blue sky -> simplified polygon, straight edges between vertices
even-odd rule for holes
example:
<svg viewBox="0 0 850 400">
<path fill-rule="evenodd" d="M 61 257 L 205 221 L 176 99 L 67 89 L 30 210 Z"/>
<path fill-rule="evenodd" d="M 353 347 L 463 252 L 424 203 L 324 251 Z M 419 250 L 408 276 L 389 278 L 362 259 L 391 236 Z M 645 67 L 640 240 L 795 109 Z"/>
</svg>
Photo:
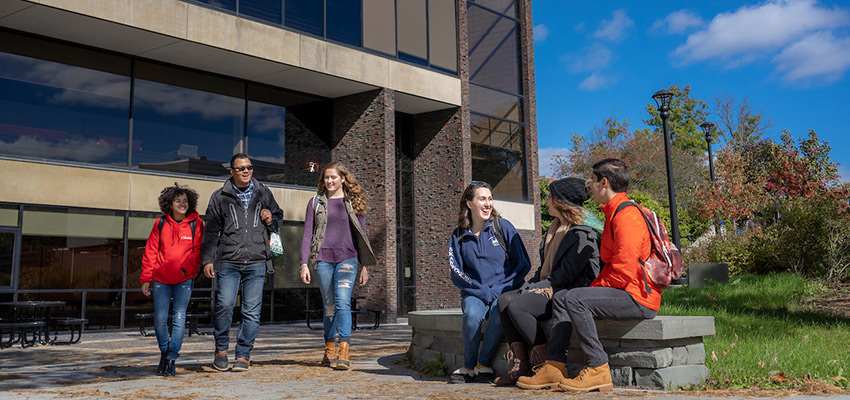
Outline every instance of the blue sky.
<svg viewBox="0 0 850 400">
<path fill-rule="evenodd" d="M 643 128 L 647 104 L 655 104 L 650 95 L 672 85 L 691 86 L 691 97 L 705 101 L 711 108 L 711 119 L 716 118 L 713 108 L 714 98 L 727 92 L 738 101 L 746 100 L 772 123 L 767 136 L 777 140 L 782 130 L 787 128 L 795 138 L 803 138 L 811 128 L 832 147 L 831 159 L 840 163 L 839 171 L 844 181 L 850 181 L 850 79 L 850 1 L 784 0 L 758 1 L 601 1 L 533 0 L 537 116 L 541 175 L 551 174 L 550 157 L 567 151 L 571 132 L 584 136 L 610 116 L 631 121 L 633 129 Z"/>
</svg>

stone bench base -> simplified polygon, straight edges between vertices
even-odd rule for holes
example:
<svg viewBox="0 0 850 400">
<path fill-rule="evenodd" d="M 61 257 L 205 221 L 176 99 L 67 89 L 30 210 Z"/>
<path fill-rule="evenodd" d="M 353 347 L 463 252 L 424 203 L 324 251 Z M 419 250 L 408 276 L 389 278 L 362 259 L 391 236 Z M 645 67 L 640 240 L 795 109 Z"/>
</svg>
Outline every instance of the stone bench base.
<svg viewBox="0 0 850 400">
<path fill-rule="evenodd" d="M 599 337 L 608 355 L 614 384 L 620 387 L 636 386 L 654 389 L 674 389 L 701 383 L 709 378 L 709 370 L 704 366 L 705 354 L 702 337 L 715 334 L 713 317 L 671 316 L 660 316 L 650 320 L 622 321 L 596 320 Z M 461 334 L 461 324 L 462 314 L 460 309 L 417 311 L 409 313 L 408 322 L 414 331 L 410 351 L 411 360 L 418 366 L 440 355 L 443 357 L 450 371 L 463 366 L 463 348 Z M 577 341 L 573 335 L 568 355 L 568 372 L 574 377 L 584 365 L 584 355 L 576 345 Z M 507 343 L 502 342 L 494 356 L 493 367 L 497 374 L 501 375 L 511 368 L 506 359 Z"/>
</svg>

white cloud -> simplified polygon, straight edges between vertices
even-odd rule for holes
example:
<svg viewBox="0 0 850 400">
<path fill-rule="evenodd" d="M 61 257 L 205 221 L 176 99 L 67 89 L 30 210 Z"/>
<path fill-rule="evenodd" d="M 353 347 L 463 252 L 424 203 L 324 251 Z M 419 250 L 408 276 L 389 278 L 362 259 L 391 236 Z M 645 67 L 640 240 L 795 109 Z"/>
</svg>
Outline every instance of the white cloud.
<svg viewBox="0 0 850 400">
<path fill-rule="evenodd" d="M 554 174 L 553 158 L 558 155 L 565 155 L 569 154 L 569 150 L 567 148 L 553 147 L 547 147 L 545 148 L 539 148 L 538 152 L 539 166 L 539 175 L 544 176 L 553 176 Z"/>
<path fill-rule="evenodd" d="M 789 82 L 814 79 L 824 84 L 831 83 L 840 79 L 845 71 L 850 69 L 850 37 L 837 38 L 830 32 L 818 32 L 807 36 L 784 49 L 773 60 L 777 65 L 777 69 L 784 73 L 784 79 Z"/>
<path fill-rule="evenodd" d="M 666 30 L 667 33 L 676 34 L 681 34 L 686 32 L 692 28 L 701 26 L 705 24 L 702 18 L 695 14 L 687 10 L 680 10 L 667 15 L 664 19 L 655 21 L 650 30 Z"/>
<path fill-rule="evenodd" d="M 618 41 L 625 37 L 626 31 L 636 23 L 626 15 L 625 9 L 620 9 L 613 12 L 612 20 L 603 20 L 600 22 L 600 26 L 594 33 L 594 37 L 607 39 L 613 41 Z"/>
<path fill-rule="evenodd" d="M 544 41 L 547 37 L 549 33 L 549 32 L 548 28 L 543 24 L 538 24 L 540 25 L 535 25 L 533 28 L 533 33 L 534 41 L 536 42 L 540 41 L 540 42 Z"/>
<path fill-rule="evenodd" d="M 610 76 L 597 72 L 594 72 L 580 83 L 578 87 L 583 90 L 588 91 L 593 91 L 607 87 L 612 85 L 617 82 L 617 78 Z"/>
<path fill-rule="evenodd" d="M 613 55 L 610 49 L 606 46 L 600 43 L 594 43 L 582 49 L 581 53 L 573 55 L 568 55 L 565 57 L 569 62 L 569 68 L 572 73 L 580 73 L 600 70 L 608 67 L 613 59 Z"/>
<path fill-rule="evenodd" d="M 850 13 L 840 8 L 829 9 L 818 6 L 814 0 L 772 0 L 758 5 L 741 7 L 733 12 L 722 13 L 714 17 L 706 28 L 689 36 L 686 42 L 675 51 L 675 55 L 681 58 L 683 65 L 707 60 L 718 59 L 725 62 L 728 67 L 735 67 L 767 56 L 811 33 L 850 25 Z"/>
</svg>

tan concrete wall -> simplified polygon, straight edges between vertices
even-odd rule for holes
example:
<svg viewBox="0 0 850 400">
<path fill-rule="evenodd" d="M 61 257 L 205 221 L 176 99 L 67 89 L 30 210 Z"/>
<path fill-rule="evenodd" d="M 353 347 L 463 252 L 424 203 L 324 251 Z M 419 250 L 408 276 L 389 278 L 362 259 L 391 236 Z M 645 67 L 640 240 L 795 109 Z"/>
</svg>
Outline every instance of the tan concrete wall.
<svg viewBox="0 0 850 400">
<path fill-rule="evenodd" d="M 508 220 L 519 230 L 536 230 L 535 221 L 535 208 L 534 204 L 514 202 L 499 200 L 494 200 L 494 205 L 496 209 L 502 217 Z"/>
<path fill-rule="evenodd" d="M 187 185 L 197 191 L 200 195 L 198 207 L 199 212 L 206 210 L 210 194 L 222 186 L 224 179 L 217 181 L 150 175 L 142 173 L 114 171 L 77 167 L 53 165 L 7 160 L 0 160 L 0 169 L 5 173 L 4 184 L 0 186 L 0 201 L 14 203 L 33 204 L 140 211 L 159 212 L 157 198 L 164 187 L 175 184 Z M 288 221 L 304 221 L 307 201 L 316 193 L 314 189 L 298 189 L 271 187 L 270 189 Z"/>
<path fill-rule="evenodd" d="M 36 3 L 181 39 L 317 72 L 367 84 L 391 89 L 405 93 L 454 105 L 461 105 L 461 86 L 458 78 L 417 67 L 347 47 L 338 45 L 283 29 L 245 19 L 226 13 L 176 0 L 29 0 L 30 3 Z"/>
</svg>

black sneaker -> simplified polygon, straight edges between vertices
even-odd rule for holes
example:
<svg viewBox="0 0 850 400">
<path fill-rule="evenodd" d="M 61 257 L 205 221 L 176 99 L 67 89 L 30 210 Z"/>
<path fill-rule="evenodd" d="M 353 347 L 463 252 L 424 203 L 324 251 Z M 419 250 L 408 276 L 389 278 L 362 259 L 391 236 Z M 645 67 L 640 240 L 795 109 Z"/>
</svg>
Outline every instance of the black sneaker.
<svg viewBox="0 0 850 400">
<path fill-rule="evenodd" d="M 451 373 L 450 378 L 450 383 L 467 383 L 475 381 L 475 371 L 467 368 L 461 367 Z"/>
<path fill-rule="evenodd" d="M 216 351 L 215 353 L 213 366 L 216 370 L 221 371 L 227 371 L 229 368 L 229 364 L 227 355 L 227 351 Z"/>
</svg>

